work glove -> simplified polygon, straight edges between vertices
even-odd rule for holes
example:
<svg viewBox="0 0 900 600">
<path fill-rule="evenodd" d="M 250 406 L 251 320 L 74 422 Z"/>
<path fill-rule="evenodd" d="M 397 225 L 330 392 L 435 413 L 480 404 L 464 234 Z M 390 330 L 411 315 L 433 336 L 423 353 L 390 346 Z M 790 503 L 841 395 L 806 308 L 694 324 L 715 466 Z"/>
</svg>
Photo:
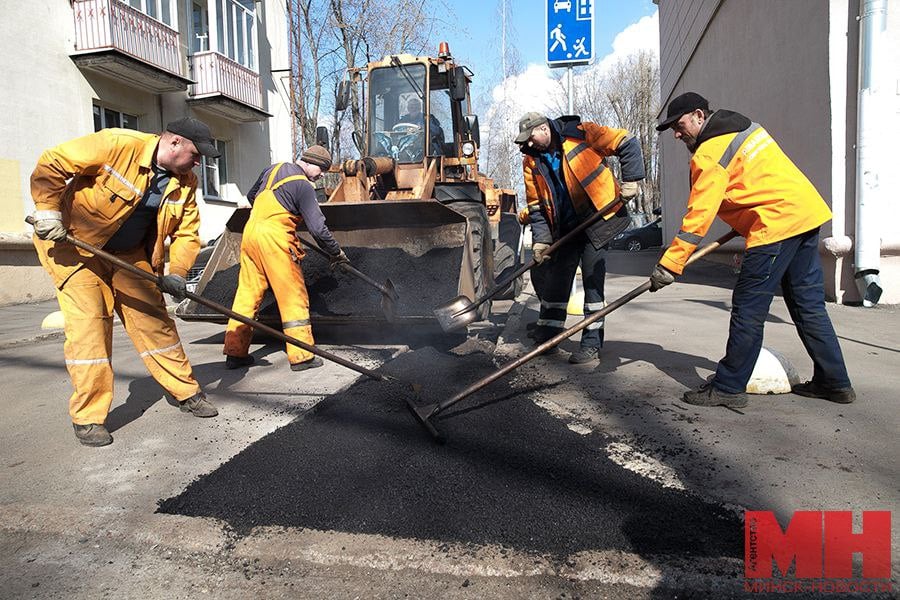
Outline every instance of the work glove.
<svg viewBox="0 0 900 600">
<path fill-rule="evenodd" d="M 187 291 L 186 287 L 187 283 L 185 279 L 178 275 L 165 275 L 159 279 L 158 287 L 164 292 L 169 294 L 179 301 L 183 300 L 186 296 Z"/>
<path fill-rule="evenodd" d="M 66 239 L 67 231 L 62 222 L 62 214 L 58 211 L 39 211 L 35 213 L 34 230 L 39 239 L 50 241 L 61 241 Z"/>
<path fill-rule="evenodd" d="M 517 212 L 517 219 L 520 225 L 526 225 L 530 223 L 530 213 L 528 208 L 526 207 Z"/>
<path fill-rule="evenodd" d="M 540 264 L 551 257 L 547 253 L 550 247 L 550 244 L 542 243 L 539 242 L 532 245 L 532 250 L 534 259 L 537 264 Z"/>
<path fill-rule="evenodd" d="M 656 266 L 650 277 L 650 285 L 651 283 L 650 291 L 654 292 L 674 282 L 675 280 L 675 275 L 670 271 L 659 265 Z"/>
<path fill-rule="evenodd" d="M 629 200 L 637 196 L 639 192 L 639 185 L 637 181 L 632 181 L 630 182 L 625 182 L 621 183 L 620 188 L 620 197 L 624 200 Z"/>
<path fill-rule="evenodd" d="M 350 265 L 349 259 L 343 250 L 341 250 L 338 255 L 332 256 L 330 259 L 330 268 L 332 272 L 337 271 L 343 265 Z"/>
</svg>

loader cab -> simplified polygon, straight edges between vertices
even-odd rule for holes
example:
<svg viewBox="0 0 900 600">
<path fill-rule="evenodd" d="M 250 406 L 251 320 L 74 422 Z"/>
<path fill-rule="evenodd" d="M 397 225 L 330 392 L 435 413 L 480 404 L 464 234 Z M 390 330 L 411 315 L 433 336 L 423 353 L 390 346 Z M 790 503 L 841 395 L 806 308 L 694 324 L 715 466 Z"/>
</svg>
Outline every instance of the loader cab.
<svg viewBox="0 0 900 600">
<path fill-rule="evenodd" d="M 442 74 L 436 66 L 417 62 L 404 64 L 396 61 L 394 65 L 372 69 L 369 74 L 370 96 L 368 155 L 374 157 L 391 157 L 401 164 L 423 163 L 426 156 L 455 156 L 453 132 L 455 120 L 446 71 Z"/>
</svg>

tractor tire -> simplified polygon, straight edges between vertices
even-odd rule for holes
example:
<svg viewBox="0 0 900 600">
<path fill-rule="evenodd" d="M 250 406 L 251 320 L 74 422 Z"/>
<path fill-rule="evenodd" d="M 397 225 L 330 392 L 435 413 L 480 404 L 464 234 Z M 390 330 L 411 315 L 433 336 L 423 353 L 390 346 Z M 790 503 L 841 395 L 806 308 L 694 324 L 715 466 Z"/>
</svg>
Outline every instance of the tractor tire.
<svg viewBox="0 0 900 600">
<path fill-rule="evenodd" d="M 473 269 L 476 299 L 492 289 L 494 268 L 493 261 L 493 243 L 491 238 L 490 225 L 485 207 L 482 203 L 470 202 L 454 202 L 447 205 L 468 219 L 470 235 L 467 241 L 473 257 Z M 477 309 L 478 320 L 487 320 L 491 312 L 491 303 L 489 299 Z"/>
<path fill-rule="evenodd" d="M 524 251 L 522 241 L 522 227 L 518 222 L 515 214 L 502 212 L 499 230 L 499 239 L 495 242 L 494 255 L 494 275 L 495 285 L 502 281 L 522 266 L 524 258 Z M 524 276 L 520 276 L 503 288 L 494 298 L 500 300 L 514 300 L 522 291 L 524 284 Z"/>
</svg>

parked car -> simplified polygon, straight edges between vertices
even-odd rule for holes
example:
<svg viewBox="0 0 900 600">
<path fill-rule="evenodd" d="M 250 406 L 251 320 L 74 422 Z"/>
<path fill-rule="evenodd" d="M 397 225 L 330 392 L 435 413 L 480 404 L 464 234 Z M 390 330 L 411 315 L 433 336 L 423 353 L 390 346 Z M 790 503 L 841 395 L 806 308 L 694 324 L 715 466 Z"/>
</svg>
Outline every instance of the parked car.
<svg viewBox="0 0 900 600">
<path fill-rule="evenodd" d="M 616 236 L 609 244 L 610 249 L 633 251 L 639 251 L 646 248 L 660 247 L 662 243 L 661 218 L 656 220 L 644 226 L 624 231 Z"/>
</svg>

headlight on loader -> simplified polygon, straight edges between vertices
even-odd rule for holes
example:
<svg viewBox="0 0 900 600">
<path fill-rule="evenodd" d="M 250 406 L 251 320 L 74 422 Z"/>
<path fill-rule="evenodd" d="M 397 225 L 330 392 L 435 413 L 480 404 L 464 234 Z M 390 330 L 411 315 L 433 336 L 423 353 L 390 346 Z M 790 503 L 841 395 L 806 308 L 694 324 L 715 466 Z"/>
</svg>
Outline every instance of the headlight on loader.
<svg viewBox="0 0 900 600">
<path fill-rule="evenodd" d="M 475 143 L 471 141 L 467 141 L 462 144 L 461 150 L 462 148 L 462 153 L 464 157 L 469 158 L 473 156 L 475 152 Z"/>
</svg>

